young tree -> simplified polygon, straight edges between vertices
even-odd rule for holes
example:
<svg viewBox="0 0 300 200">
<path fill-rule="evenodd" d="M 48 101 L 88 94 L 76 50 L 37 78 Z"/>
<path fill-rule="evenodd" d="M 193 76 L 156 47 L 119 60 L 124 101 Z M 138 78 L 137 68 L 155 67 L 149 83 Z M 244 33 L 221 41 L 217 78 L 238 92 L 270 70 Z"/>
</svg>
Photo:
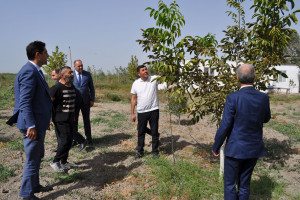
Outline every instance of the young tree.
<svg viewBox="0 0 300 200">
<path fill-rule="evenodd" d="M 131 58 L 130 62 L 128 63 L 127 70 L 127 75 L 129 79 L 129 80 L 133 81 L 137 79 L 138 75 L 137 74 L 138 61 L 137 57 L 132 55 Z"/>
<path fill-rule="evenodd" d="M 62 52 L 59 51 L 59 47 L 57 45 L 56 48 L 54 52 L 52 52 L 52 56 L 51 54 L 48 59 L 48 63 L 47 65 L 43 67 L 44 71 L 49 75 L 50 75 L 52 70 L 56 68 L 59 68 L 66 65 L 67 61 L 67 55 Z"/>
<path fill-rule="evenodd" d="M 142 31 L 142 35 L 143 39 L 136 41 L 143 46 L 143 51 L 152 53 L 148 56 L 151 61 L 147 63 L 152 65 L 161 76 L 161 81 L 176 86 L 169 89 L 171 97 L 176 94 L 181 98 L 185 98 L 186 93 L 189 97 L 190 101 L 188 108 L 184 110 L 193 115 L 196 121 L 208 114 L 212 114 L 212 120 L 216 121 L 220 123 L 226 96 L 239 88 L 235 72 L 236 68 L 242 62 L 253 63 L 256 67 L 256 82 L 255 86 L 259 89 L 264 89 L 271 76 L 276 77 L 280 74 L 286 77 L 286 75 L 275 69 L 274 65 L 279 65 L 284 59 L 283 54 L 283 50 L 287 48 L 289 37 L 295 30 L 288 28 L 292 22 L 297 23 L 297 19 L 294 14 L 300 10 L 297 10 L 285 16 L 285 12 L 288 11 L 287 4 L 289 2 L 293 10 L 294 4 L 293 0 L 284 0 L 254 1 L 254 5 L 250 8 L 256 10 L 252 18 L 256 21 L 247 23 L 245 22 L 245 14 L 242 4 L 245 0 L 227 0 L 227 5 L 234 8 L 237 13 L 233 12 L 228 12 L 234 21 L 236 25 L 228 27 L 225 31 L 225 38 L 221 40 L 221 45 L 218 47 L 214 35 L 208 33 L 205 37 L 195 36 L 187 36 L 180 40 L 181 28 L 185 23 L 184 16 L 180 13 L 178 4 L 175 1 L 168 6 L 160 0 L 157 10 L 149 7 L 145 9 L 150 11 L 150 16 L 156 20 L 156 27 L 152 27 Z M 218 75 L 212 75 L 203 70 L 203 67 L 208 67 L 210 72 L 216 72 Z M 224 56 L 219 57 L 217 53 L 217 47 L 222 49 Z M 234 61 L 236 65 L 229 65 L 227 61 Z"/>
</svg>

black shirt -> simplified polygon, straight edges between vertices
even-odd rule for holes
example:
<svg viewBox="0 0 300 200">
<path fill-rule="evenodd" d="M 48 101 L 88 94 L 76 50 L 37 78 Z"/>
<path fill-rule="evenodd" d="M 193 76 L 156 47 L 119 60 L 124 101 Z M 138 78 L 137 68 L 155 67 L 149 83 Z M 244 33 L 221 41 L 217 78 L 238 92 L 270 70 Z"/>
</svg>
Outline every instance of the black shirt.
<svg viewBox="0 0 300 200">
<path fill-rule="evenodd" d="M 57 82 L 54 86 L 50 88 L 50 96 L 56 98 L 53 102 L 53 122 L 74 120 L 75 106 L 76 94 L 75 87 L 72 85 L 68 87 L 64 85 L 59 82 Z"/>
</svg>

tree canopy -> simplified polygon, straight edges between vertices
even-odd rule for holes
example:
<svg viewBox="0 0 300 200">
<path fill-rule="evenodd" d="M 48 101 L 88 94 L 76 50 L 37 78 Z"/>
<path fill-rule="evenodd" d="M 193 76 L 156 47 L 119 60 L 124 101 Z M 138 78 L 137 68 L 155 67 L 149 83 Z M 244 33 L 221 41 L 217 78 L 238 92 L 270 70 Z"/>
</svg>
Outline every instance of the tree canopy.
<svg viewBox="0 0 300 200">
<path fill-rule="evenodd" d="M 185 21 L 184 17 L 179 10 L 179 6 L 175 1 L 168 6 L 161 0 L 158 3 L 158 9 L 148 7 L 149 14 L 156 22 L 156 27 L 152 27 L 142 30 L 142 39 L 136 40 L 143 47 L 143 51 L 149 52 L 148 57 L 150 61 L 145 63 L 154 68 L 161 76 L 161 81 L 176 86 L 169 89 L 171 96 L 176 94 L 179 95 L 178 101 L 181 102 L 188 95 L 190 102 L 185 111 L 191 114 L 197 120 L 208 114 L 212 114 L 212 120 L 220 122 L 225 102 L 225 99 L 228 94 L 239 89 L 239 85 L 237 81 L 235 72 L 237 67 L 242 63 L 247 63 L 254 64 L 256 68 L 256 77 L 255 87 L 259 89 L 264 90 L 271 77 L 276 78 L 280 75 L 287 76 L 274 68 L 285 61 L 283 52 L 287 48 L 291 35 L 296 31 L 288 27 L 293 23 L 298 23 L 295 13 L 300 11 L 299 9 L 289 14 L 288 5 L 293 9 L 295 5 L 293 0 L 255 0 L 251 8 L 255 11 L 250 22 L 245 22 L 245 12 L 242 5 L 245 0 L 227 0 L 227 5 L 235 10 L 227 12 L 234 22 L 234 26 L 228 26 L 225 31 L 225 37 L 221 40 L 219 45 L 214 35 L 210 33 L 202 37 L 198 36 L 187 36 L 181 37 L 181 28 L 185 25 Z M 218 56 L 218 48 L 223 52 L 223 56 Z"/>
</svg>

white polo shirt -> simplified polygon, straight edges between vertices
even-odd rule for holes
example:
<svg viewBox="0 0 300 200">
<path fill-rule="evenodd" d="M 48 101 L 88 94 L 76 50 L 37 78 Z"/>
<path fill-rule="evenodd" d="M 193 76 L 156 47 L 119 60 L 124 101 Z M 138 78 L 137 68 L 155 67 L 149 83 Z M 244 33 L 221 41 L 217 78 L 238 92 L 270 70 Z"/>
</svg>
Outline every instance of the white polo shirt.
<svg viewBox="0 0 300 200">
<path fill-rule="evenodd" d="M 158 77 L 159 76 L 151 76 L 149 75 L 147 80 L 145 81 L 144 81 L 140 78 L 134 81 L 134 82 L 131 89 L 131 94 L 136 94 L 137 96 L 137 111 L 138 113 L 142 113 L 152 111 L 158 109 L 159 109 L 158 96 L 158 94 L 157 81 L 151 81 L 154 79 Z"/>
</svg>

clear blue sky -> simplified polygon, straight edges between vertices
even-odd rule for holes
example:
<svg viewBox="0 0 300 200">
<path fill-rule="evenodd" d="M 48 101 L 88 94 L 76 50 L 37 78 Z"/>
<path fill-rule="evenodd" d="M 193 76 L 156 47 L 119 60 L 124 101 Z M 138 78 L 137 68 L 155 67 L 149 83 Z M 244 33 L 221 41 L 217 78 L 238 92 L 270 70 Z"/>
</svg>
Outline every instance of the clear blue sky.
<svg viewBox="0 0 300 200">
<path fill-rule="evenodd" d="M 96 69 L 102 68 L 104 71 L 111 70 L 118 66 L 126 67 L 130 59 L 131 55 L 136 55 L 140 63 L 147 61 L 147 54 L 142 52 L 142 47 L 135 41 L 142 38 L 141 28 L 146 28 L 154 26 L 154 22 L 149 16 L 149 12 L 144 11 L 146 7 L 157 7 L 158 0 L 44 0 L 0 0 L 0 50 L 1 60 L 0 73 L 8 72 L 16 74 L 19 70 L 27 61 L 25 48 L 31 42 L 35 40 L 40 40 L 46 43 L 46 47 L 50 55 L 55 50 L 55 46 L 58 45 L 61 51 L 68 55 L 68 65 L 70 65 L 69 58 L 69 46 L 71 47 L 72 53 L 72 59 L 82 59 L 85 68 L 94 65 Z M 225 12 L 228 8 L 225 0 L 177 0 L 181 13 L 185 16 L 186 24 L 182 31 L 182 35 L 203 36 L 209 32 L 215 34 L 219 41 L 223 36 L 222 30 L 225 30 L 227 25 L 231 24 L 232 20 Z M 252 1 L 248 0 L 245 7 L 249 7 Z M 298 0 L 295 0 L 296 8 L 300 7 Z M 300 33 L 299 24 L 294 27 Z M 251 12 L 246 10 L 249 19 Z M 172 0 L 166 0 L 164 2 L 169 4 Z M 300 14 L 296 15 L 300 21 Z"/>
</svg>

